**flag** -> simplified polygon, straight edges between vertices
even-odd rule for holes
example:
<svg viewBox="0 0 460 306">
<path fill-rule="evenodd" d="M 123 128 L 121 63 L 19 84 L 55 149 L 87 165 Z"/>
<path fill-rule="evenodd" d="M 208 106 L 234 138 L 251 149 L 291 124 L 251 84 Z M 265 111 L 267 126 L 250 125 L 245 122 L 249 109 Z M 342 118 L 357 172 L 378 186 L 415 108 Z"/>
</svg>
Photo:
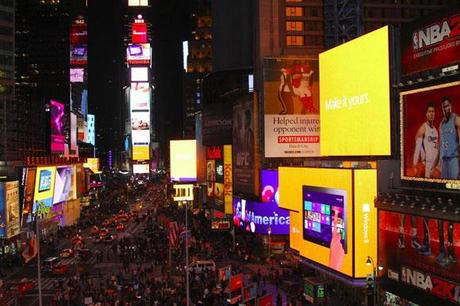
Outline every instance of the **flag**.
<svg viewBox="0 0 460 306">
<path fill-rule="evenodd" d="M 38 243 L 36 237 L 35 233 L 32 233 L 30 238 L 27 241 L 26 247 L 24 249 L 22 253 L 22 257 L 24 258 L 25 263 L 27 263 L 31 260 L 36 256 L 38 251 L 37 244 Z"/>
<path fill-rule="evenodd" d="M 172 247 L 177 247 L 179 241 L 178 237 L 179 229 L 177 222 L 173 221 L 169 223 L 168 232 L 168 236 L 169 242 Z"/>
</svg>

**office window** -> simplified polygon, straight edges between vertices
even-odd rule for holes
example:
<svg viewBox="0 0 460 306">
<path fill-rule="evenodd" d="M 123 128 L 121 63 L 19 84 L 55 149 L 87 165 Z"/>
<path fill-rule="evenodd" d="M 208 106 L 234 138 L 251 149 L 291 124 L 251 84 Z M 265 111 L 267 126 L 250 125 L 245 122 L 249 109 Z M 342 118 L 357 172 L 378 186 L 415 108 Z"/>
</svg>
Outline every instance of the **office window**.
<svg viewBox="0 0 460 306">
<path fill-rule="evenodd" d="M 287 21 L 286 24 L 286 31 L 304 31 L 304 22 L 300 21 Z"/>
<path fill-rule="evenodd" d="M 304 16 L 304 9 L 303 7 L 299 7 L 291 6 L 293 7 L 289 6 L 291 7 L 286 7 L 286 16 L 291 17 L 300 17 Z"/>
<path fill-rule="evenodd" d="M 303 46 L 304 44 L 304 36 L 298 35 L 287 35 L 286 38 L 286 45 L 289 46 Z"/>
<path fill-rule="evenodd" d="M 128 6 L 148 6 L 149 4 L 148 5 L 148 0 L 129 0 L 128 2 Z"/>
</svg>

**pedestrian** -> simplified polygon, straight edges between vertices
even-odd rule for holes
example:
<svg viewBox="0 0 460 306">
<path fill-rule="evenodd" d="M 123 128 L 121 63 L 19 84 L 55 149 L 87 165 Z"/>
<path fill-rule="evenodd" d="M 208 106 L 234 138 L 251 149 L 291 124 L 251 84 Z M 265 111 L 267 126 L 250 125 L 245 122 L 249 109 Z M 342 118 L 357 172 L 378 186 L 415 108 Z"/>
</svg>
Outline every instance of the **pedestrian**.
<svg viewBox="0 0 460 306">
<path fill-rule="evenodd" d="M 283 306 L 281 294 L 279 293 L 278 292 L 276 299 L 276 306 Z"/>
</svg>

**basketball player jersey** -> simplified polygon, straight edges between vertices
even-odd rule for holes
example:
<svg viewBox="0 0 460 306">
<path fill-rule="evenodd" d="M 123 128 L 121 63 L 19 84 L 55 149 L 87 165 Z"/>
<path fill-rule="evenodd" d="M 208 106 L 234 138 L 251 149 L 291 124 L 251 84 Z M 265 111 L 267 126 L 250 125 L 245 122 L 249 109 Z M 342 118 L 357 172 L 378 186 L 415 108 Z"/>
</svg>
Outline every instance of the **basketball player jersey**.
<svg viewBox="0 0 460 306">
<path fill-rule="evenodd" d="M 423 140 L 422 145 L 423 151 L 422 149 L 421 156 L 422 160 L 429 161 L 427 162 L 432 162 L 435 160 L 437 152 L 438 138 L 438 132 L 436 128 L 434 127 L 430 127 L 430 125 L 426 122 L 424 123 L 425 127 L 425 131 Z"/>
<path fill-rule="evenodd" d="M 458 156 L 458 137 L 456 128 L 455 123 L 456 118 L 456 114 L 453 112 L 447 122 L 442 121 L 440 125 L 441 139 L 440 153 L 442 158 L 452 158 Z"/>
</svg>

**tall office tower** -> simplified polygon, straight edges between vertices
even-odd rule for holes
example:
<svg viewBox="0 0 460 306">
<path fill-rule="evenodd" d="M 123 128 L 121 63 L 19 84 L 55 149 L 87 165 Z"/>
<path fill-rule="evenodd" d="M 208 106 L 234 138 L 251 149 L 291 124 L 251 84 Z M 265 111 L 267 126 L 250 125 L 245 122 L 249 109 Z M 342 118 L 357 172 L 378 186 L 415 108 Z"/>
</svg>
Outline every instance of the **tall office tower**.
<svg viewBox="0 0 460 306">
<path fill-rule="evenodd" d="M 212 23 L 211 0 L 196 0 L 192 9 L 191 20 L 191 31 L 188 40 L 183 43 L 184 53 L 189 55 L 184 60 L 185 77 L 184 82 L 184 95 L 185 101 L 184 110 L 185 114 L 184 127 L 184 136 L 189 137 L 195 137 L 195 116 L 201 109 L 202 80 L 208 74 L 212 72 Z"/>
<path fill-rule="evenodd" d="M 399 25 L 424 16 L 428 16 L 440 10 L 446 9 L 459 2 L 454 0 L 350 0 L 324 0 L 324 12 L 325 46 L 328 48 L 335 46 L 352 39 L 358 36 L 376 29 L 388 24 Z"/>
<path fill-rule="evenodd" d="M 16 139 L 17 127 L 14 120 L 16 111 L 16 106 L 14 102 L 14 15 L 14 0 L 2 1 L 0 7 L 0 66 L 0 130 L 0 161 L 7 161 L 16 159 L 17 144 Z"/>
<path fill-rule="evenodd" d="M 50 139 L 49 104 L 51 99 L 63 102 L 68 108 L 69 100 L 69 34 L 70 24 L 75 16 L 84 12 L 85 8 L 85 1 L 81 0 L 75 1 L 45 0 L 38 1 L 26 0 L 16 1 L 15 18 L 16 29 L 15 48 L 15 87 L 17 115 L 12 118 L 17 124 L 17 136 L 15 144 L 16 150 L 16 159 L 22 160 L 27 156 L 45 156 L 50 154 Z"/>
</svg>

